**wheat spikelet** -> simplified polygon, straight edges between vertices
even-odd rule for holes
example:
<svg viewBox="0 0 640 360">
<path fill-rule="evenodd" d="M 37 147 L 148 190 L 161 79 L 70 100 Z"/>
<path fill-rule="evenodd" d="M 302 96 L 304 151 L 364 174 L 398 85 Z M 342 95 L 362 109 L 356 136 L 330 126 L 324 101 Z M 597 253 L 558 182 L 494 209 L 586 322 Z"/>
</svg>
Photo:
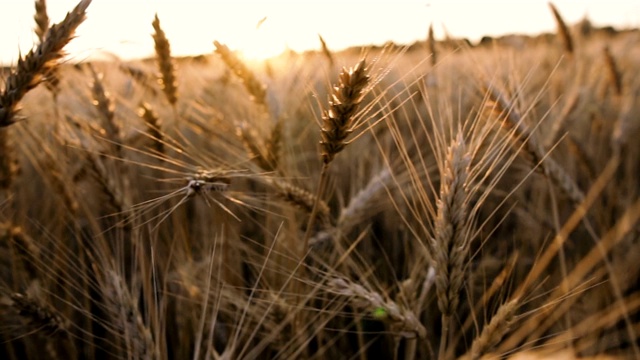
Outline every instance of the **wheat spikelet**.
<svg viewBox="0 0 640 360">
<path fill-rule="evenodd" d="M 501 305 L 497 312 L 488 324 L 484 326 L 480 335 L 475 338 L 472 344 L 470 354 L 470 359 L 477 360 L 499 342 L 502 338 L 509 330 L 514 319 L 515 313 L 519 302 L 517 298 Z"/>
<path fill-rule="evenodd" d="M 549 1 L 549 6 L 552 12 L 558 28 L 558 35 L 562 42 L 565 50 L 569 55 L 573 55 L 574 49 L 573 40 L 571 35 L 569 29 L 555 6 Z"/>
<path fill-rule="evenodd" d="M 267 156 L 266 157 L 268 162 L 272 165 L 273 169 L 277 169 L 279 165 L 280 161 L 281 150 L 283 138 L 283 131 L 284 121 L 280 118 L 275 123 L 272 128 L 268 139 L 266 145 Z"/>
<path fill-rule="evenodd" d="M 16 122 L 16 116 L 19 110 L 19 103 L 26 93 L 41 83 L 46 75 L 57 65 L 57 61 L 64 56 L 63 48 L 72 38 L 76 28 L 84 21 L 86 10 L 92 0 L 82 0 L 65 18 L 61 23 L 50 26 L 45 41 L 39 44 L 35 49 L 30 51 L 25 57 L 18 60 L 17 68 L 7 78 L 4 89 L 0 95 L 0 127 L 6 127 Z"/>
<path fill-rule="evenodd" d="M 36 0 L 35 3 L 36 14 L 33 16 L 36 24 L 35 32 L 38 38 L 41 43 L 45 40 L 50 23 L 50 21 L 47 12 L 46 0 Z M 45 76 L 45 85 L 47 88 L 53 95 L 55 100 L 60 90 L 60 85 L 59 72 L 57 67 L 53 67 Z"/>
<path fill-rule="evenodd" d="M 426 335 L 426 329 L 420 322 L 417 316 L 411 310 L 399 305 L 390 299 L 386 299 L 379 293 L 368 289 L 363 286 L 343 278 L 332 278 L 327 281 L 328 291 L 332 293 L 350 297 L 350 304 L 356 308 L 368 310 L 374 318 L 391 322 L 393 328 L 398 330 L 404 336 L 410 338 L 417 336 L 423 339 Z"/>
<path fill-rule="evenodd" d="M 216 48 L 215 51 L 226 65 L 242 82 L 246 90 L 251 96 L 251 100 L 267 109 L 268 108 L 266 100 L 266 88 L 256 77 L 252 71 L 225 45 L 217 41 L 213 41 Z"/>
<path fill-rule="evenodd" d="M 175 106 L 177 99 L 177 85 L 175 65 L 171 56 L 171 52 L 170 43 L 160 25 L 160 21 L 157 14 L 156 14 L 152 23 L 155 32 L 153 35 L 155 46 L 156 57 L 159 71 L 158 81 L 167 99 L 172 106 Z"/>
<path fill-rule="evenodd" d="M 320 143 L 322 148 L 321 155 L 324 163 L 327 164 L 331 163 L 337 154 L 343 150 L 347 143 L 346 139 L 353 132 L 354 118 L 362 101 L 365 94 L 365 89 L 370 80 L 366 66 L 366 62 L 363 58 L 353 68 L 349 69 L 344 68 L 340 74 L 338 83 L 331 91 L 329 102 L 329 108 L 323 112 L 321 133 L 322 139 Z"/>
<path fill-rule="evenodd" d="M 250 128 L 246 123 L 242 123 L 237 126 L 236 133 L 241 140 L 250 159 L 263 170 L 270 171 L 275 170 L 275 164 L 272 162 L 273 158 L 270 154 L 268 149 L 262 142 L 258 140 L 258 137 L 255 133 L 254 129 Z"/>
<path fill-rule="evenodd" d="M 113 171 L 109 171 L 106 165 L 99 156 L 94 153 L 90 152 L 88 156 L 88 161 L 90 168 L 94 175 L 94 176 L 102 191 L 107 197 L 109 204 L 121 214 L 131 207 L 131 202 L 129 197 L 125 193 L 122 188 L 122 186 L 117 180 L 122 178 L 119 176 L 114 176 Z"/>
<path fill-rule="evenodd" d="M 36 0 L 35 3 L 36 15 L 35 13 L 34 18 L 36 25 L 35 32 L 41 42 L 43 41 L 48 30 L 50 22 L 49 17 L 47 13 L 47 9 L 46 0 Z"/>
<path fill-rule="evenodd" d="M 277 192 L 277 196 L 289 203 L 305 211 L 306 213 L 311 214 L 315 202 L 318 201 L 318 206 L 317 211 L 320 218 L 325 224 L 328 223 L 330 213 L 330 209 L 326 202 L 320 199 L 317 199 L 315 195 L 303 188 L 282 180 L 275 180 L 271 182 Z"/>
</svg>

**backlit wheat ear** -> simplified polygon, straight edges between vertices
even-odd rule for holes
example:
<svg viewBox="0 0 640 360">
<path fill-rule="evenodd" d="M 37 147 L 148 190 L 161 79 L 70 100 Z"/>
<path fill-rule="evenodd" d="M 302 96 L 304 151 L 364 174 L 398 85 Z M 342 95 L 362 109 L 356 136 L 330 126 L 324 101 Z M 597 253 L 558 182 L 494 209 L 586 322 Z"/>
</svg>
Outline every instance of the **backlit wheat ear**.
<svg viewBox="0 0 640 360">
<path fill-rule="evenodd" d="M 158 81 L 169 103 L 174 107 L 178 99 L 177 92 L 177 83 L 175 66 L 171 54 L 170 43 L 160 25 L 160 21 L 157 14 L 156 14 L 152 23 L 155 32 L 153 35 L 155 46 L 156 57 L 159 71 Z"/>
<path fill-rule="evenodd" d="M 252 101 L 267 108 L 268 108 L 266 98 L 266 88 L 257 78 L 253 72 L 225 45 L 217 41 L 213 41 L 216 48 L 215 51 L 226 65 L 242 82 L 246 90 L 251 96 Z"/>
<path fill-rule="evenodd" d="M 318 35 L 321 45 L 322 52 L 329 62 L 330 67 L 333 67 L 334 63 L 334 59 L 333 55 L 331 51 L 328 47 L 325 41 L 321 35 Z"/>
<path fill-rule="evenodd" d="M 75 30 L 86 19 L 86 10 L 92 0 L 82 0 L 65 18 L 61 23 L 51 26 L 48 31 L 44 42 L 40 43 L 35 49 L 30 51 L 24 58 L 20 58 L 16 67 L 6 80 L 5 87 L 0 96 L 0 127 L 6 127 L 16 122 L 16 116 L 19 110 L 19 103 L 26 93 L 41 83 L 46 75 L 57 65 L 57 61 L 64 56 L 63 48 L 73 37 Z"/>
<path fill-rule="evenodd" d="M 34 18 L 36 25 L 35 32 L 41 43 L 44 39 L 47 31 L 48 31 L 50 22 L 47 10 L 46 0 L 36 0 L 35 3 L 36 15 L 35 13 Z"/>
<path fill-rule="evenodd" d="M 321 139 L 321 155 L 324 163 L 327 164 L 331 163 L 337 154 L 342 151 L 347 144 L 347 138 L 353 131 L 354 119 L 365 94 L 365 89 L 369 83 L 370 79 L 365 59 L 362 59 L 356 66 L 350 69 L 343 69 L 340 75 L 338 84 L 332 89 L 329 100 L 329 108 L 325 110 L 322 117 Z"/>
<path fill-rule="evenodd" d="M 46 37 L 50 22 L 47 10 L 46 0 L 36 0 L 35 3 L 36 14 L 33 16 L 36 24 L 35 32 L 40 42 L 44 41 Z M 53 95 L 55 100 L 60 90 L 59 72 L 57 67 L 53 67 L 45 76 L 45 85 L 47 88 Z"/>
<path fill-rule="evenodd" d="M 574 51 L 574 47 L 573 40 L 568 28 L 561 15 L 555 6 L 550 2 L 549 6 L 552 12 L 558 28 L 558 36 L 561 40 L 563 44 L 565 51 L 570 55 L 572 55 Z"/>
</svg>

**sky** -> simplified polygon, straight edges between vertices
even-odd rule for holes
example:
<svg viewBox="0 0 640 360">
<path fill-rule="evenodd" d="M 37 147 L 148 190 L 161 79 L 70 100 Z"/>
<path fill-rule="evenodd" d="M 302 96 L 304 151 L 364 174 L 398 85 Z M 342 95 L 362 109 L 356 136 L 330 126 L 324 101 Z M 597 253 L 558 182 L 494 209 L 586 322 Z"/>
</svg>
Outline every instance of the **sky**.
<svg viewBox="0 0 640 360">
<path fill-rule="evenodd" d="M 297 51 L 319 48 L 318 34 L 322 35 L 330 49 L 337 50 L 350 46 L 380 44 L 390 41 L 407 44 L 426 38 L 429 25 L 433 23 L 436 38 L 443 38 L 445 31 L 454 37 L 464 37 L 476 42 L 484 35 L 496 36 L 509 33 L 532 34 L 555 31 L 555 24 L 546 0 L 368 0 L 299 0 L 295 1 L 203 0 L 94 0 L 88 10 L 88 18 L 79 28 L 76 38 L 66 47 L 71 61 L 80 61 L 93 57 L 117 57 L 121 59 L 134 59 L 153 55 L 152 25 L 153 17 L 157 13 L 175 56 L 204 54 L 213 52 L 213 40 L 217 40 L 253 59 L 276 55 L 287 48 Z M 36 43 L 37 39 L 33 32 L 34 0 L 0 0 L 0 64 L 15 64 L 20 52 L 27 53 Z M 597 26 L 612 25 L 618 28 L 640 27 L 640 0 L 557 0 L 553 2 L 568 24 L 577 22 L 586 16 Z M 52 22 L 59 22 L 80 0 L 47 0 L 48 12 Z"/>
</svg>

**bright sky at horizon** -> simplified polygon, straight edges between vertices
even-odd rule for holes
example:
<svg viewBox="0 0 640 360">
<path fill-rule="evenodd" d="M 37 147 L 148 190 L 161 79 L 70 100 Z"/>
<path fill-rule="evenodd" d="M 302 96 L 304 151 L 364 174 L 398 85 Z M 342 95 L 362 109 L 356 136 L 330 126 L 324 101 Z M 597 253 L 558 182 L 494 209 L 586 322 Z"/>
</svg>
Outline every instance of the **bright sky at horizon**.
<svg viewBox="0 0 640 360">
<path fill-rule="evenodd" d="M 211 53 L 214 49 L 213 40 L 220 41 L 252 58 L 276 55 L 287 48 L 298 51 L 319 48 L 318 34 L 322 35 L 329 47 L 336 50 L 355 45 L 383 44 L 388 41 L 406 44 L 425 39 L 429 25 L 433 22 L 436 38 L 442 38 L 445 30 L 454 37 L 463 37 L 476 41 L 484 35 L 501 35 L 509 33 L 533 34 L 555 30 L 555 24 L 546 0 L 493 0 L 489 1 L 457 0 L 341 0 L 254 1 L 176 0 L 94 0 L 88 10 L 88 18 L 80 27 L 76 37 L 67 48 L 73 61 L 95 56 L 116 56 L 123 59 L 141 58 L 153 55 L 152 22 L 155 12 L 160 17 L 161 24 L 171 43 L 173 54 L 177 56 Z M 577 22 L 586 16 L 597 26 L 611 25 L 617 28 L 640 27 L 640 0 L 555 0 L 554 3 L 569 24 Z M 34 0 L 3 0 L 0 6 L 2 17 L 0 24 L 0 64 L 15 64 L 20 50 L 24 55 L 37 42 L 33 29 Z M 59 22 L 80 0 L 47 0 L 48 12 L 52 22 Z"/>
</svg>

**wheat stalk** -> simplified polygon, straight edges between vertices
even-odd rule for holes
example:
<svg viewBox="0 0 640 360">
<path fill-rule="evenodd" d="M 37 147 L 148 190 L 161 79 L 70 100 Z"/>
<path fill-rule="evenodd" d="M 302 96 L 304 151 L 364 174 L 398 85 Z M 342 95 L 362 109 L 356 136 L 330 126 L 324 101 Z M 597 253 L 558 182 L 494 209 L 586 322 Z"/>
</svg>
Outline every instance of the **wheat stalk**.
<svg viewBox="0 0 640 360">
<path fill-rule="evenodd" d="M 20 109 L 19 103 L 26 93 L 41 83 L 46 75 L 57 65 L 57 61 L 64 56 L 63 48 L 72 38 L 77 27 L 85 20 L 87 7 L 91 4 L 91 0 L 82 0 L 65 18 L 61 23 L 50 26 L 45 41 L 39 44 L 35 49 L 30 51 L 25 57 L 18 60 L 17 68 L 7 78 L 4 89 L 0 95 L 0 127 L 9 126 L 17 121 L 16 116 Z"/>
</svg>

